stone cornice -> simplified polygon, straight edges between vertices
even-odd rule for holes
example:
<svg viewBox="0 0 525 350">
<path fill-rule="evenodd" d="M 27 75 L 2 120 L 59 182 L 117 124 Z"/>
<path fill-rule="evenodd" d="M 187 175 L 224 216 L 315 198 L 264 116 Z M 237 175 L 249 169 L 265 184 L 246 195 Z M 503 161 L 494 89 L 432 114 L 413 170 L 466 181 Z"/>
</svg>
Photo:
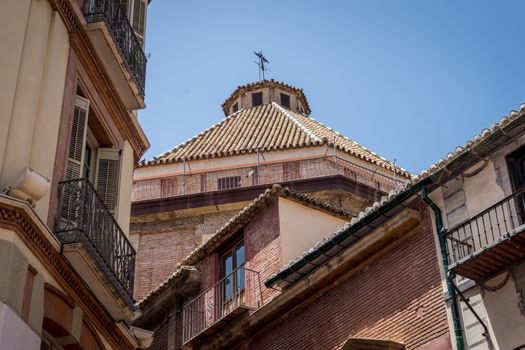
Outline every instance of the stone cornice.
<svg viewBox="0 0 525 350">
<path fill-rule="evenodd" d="M 107 312 L 92 294 L 88 288 L 57 249 L 56 242 L 50 241 L 49 237 L 53 233 L 48 229 L 42 229 L 43 224 L 35 220 L 33 211 L 27 204 L 23 204 L 18 201 L 2 196 L 0 200 L 0 227 L 15 231 L 22 240 L 47 270 L 58 282 L 74 303 L 78 305 L 92 324 L 97 325 L 97 329 L 115 349 L 130 350 L 136 349 L 136 345 L 130 342 L 118 327 Z"/>
</svg>

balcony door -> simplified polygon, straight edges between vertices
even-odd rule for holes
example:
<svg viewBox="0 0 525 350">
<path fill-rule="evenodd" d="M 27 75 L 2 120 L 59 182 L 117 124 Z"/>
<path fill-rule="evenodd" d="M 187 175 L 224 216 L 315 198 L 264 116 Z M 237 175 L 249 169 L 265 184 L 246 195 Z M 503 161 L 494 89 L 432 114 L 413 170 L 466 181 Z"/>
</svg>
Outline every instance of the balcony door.
<svg viewBox="0 0 525 350">
<path fill-rule="evenodd" d="M 222 309 L 219 314 L 225 315 L 227 314 L 239 306 L 243 304 L 244 299 L 245 277 L 244 267 L 245 259 L 244 242 L 241 240 L 236 242 L 223 251 L 221 258 L 221 278 L 222 284 L 221 293 Z"/>
<path fill-rule="evenodd" d="M 518 224 L 521 225 L 525 223 L 525 153 L 525 146 L 523 146 L 507 156 L 507 162 L 512 185 L 513 191 L 516 195 L 512 199 L 515 203 L 517 214 Z"/>
</svg>

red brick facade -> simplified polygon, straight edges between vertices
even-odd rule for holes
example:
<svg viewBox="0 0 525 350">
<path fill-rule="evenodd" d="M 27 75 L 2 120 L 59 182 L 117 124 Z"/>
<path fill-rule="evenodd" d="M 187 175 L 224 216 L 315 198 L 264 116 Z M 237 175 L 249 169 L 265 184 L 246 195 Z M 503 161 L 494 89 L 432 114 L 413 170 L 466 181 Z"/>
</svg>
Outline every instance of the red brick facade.
<svg viewBox="0 0 525 350">
<path fill-rule="evenodd" d="M 279 212 L 277 200 L 251 221 L 248 224 L 245 228 L 246 268 L 259 272 L 260 281 L 264 281 L 277 272 L 282 265 L 279 232 Z M 275 290 L 266 288 L 262 285 L 262 297 L 265 302 L 269 301 L 279 293 Z"/>
<path fill-rule="evenodd" d="M 327 293 L 318 297 L 303 308 L 288 315 L 285 321 L 276 320 L 275 325 L 266 329 L 249 343 L 249 350 L 270 349 L 274 350 L 287 349 L 337 349 L 349 336 L 356 337 L 387 339 L 403 342 L 407 349 L 424 349 L 425 344 L 434 341 L 432 349 L 450 349 L 448 327 L 435 246 L 430 219 L 426 210 L 422 210 L 423 220 L 414 235 L 395 249 L 348 279 L 343 281 Z"/>
<path fill-rule="evenodd" d="M 140 300 L 150 291 L 159 285 L 172 273 L 176 270 L 176 266 L 202 242 L 202 237 L 213 233 L 239 211 L 229 211 L 211 215 L 190 217 L 173 221 L 167 221 L 162 223 L 138 225 L 132 224 L 131 240 L 137 251 L 137 256 L 135 272 L 135 286 L 134 295 L 136 300 Z"/>
</svg>

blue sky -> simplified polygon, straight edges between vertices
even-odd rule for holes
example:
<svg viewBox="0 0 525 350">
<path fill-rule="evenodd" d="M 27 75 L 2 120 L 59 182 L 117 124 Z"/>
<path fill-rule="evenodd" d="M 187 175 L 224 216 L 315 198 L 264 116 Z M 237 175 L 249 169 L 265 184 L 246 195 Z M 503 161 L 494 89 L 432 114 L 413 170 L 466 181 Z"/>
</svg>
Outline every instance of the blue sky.
<svg viewBox="0 0 525 350">
<path fill-rule="evenodd" d="M 147 71 L 146 99 L 147 109 L 140 112 L 140 121 L 151 143 L 146 160 L 168 150 L 224 118 L 220 105 L 236 87 L 259 79 L 253 50 L 262 50 L 270 61 L 268 77 L 303 88 L 309 100 L 313 117 L 379 154 L 414 172 L 419 172 L 510 112 L 525 101 L 522 84 L 525 80 L 525 39 L 522 21 L 525 5 L 524 1 L 443 1 L 421 0 L 414 1 L 368 0 L 356 1 L 304 0 L 256 1 L 152 0 L 148 13 L 146 54 L 150 54 Z"/>
</svg>

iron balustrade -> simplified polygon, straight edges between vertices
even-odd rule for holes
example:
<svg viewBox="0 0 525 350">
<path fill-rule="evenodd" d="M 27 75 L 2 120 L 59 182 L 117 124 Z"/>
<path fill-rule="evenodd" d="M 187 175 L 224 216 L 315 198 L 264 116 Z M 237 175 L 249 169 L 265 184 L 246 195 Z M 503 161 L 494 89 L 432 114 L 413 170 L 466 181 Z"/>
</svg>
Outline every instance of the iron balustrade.
<svg viewBox="0 0 525 350">
<path fill-rule="evenodd" d="M 112 0 L 87 0 L 84 5 L 83 10 L 84 15 L 88 23 L 101 22 L 105 22 L 126 64 L 128 69 L 139 88 L 141 96 L 144 97 L 146 65 L 147 60 L 142 47 L 135 33 L 129 20 L 125 6 L 120 1 Z"/>
<path fill-rule="evenodd" d="M 183 342 L 186 343 L 194 338 L 206 330 L 216 325 L 221 321 L 237 315 L 244 310 L 255 310 L 259 308 L 263 305 L 263 300 L 259 274 L 257 271 L 251 270 L 242 266 L 235 269 L 232 273 L 221 279 L 216 283 L 187 304 L 183 309 Z"/>
<path fill-rule="evenodd" d="M 339 175 L 384 192 L 389 192 L 401 184 L 403 179 L 390 177 L 359 165 L 339 158 L 335 160 L 329 157 L 270 164 L 264 164 L 257 166 L 246 167 L 229 170 L 192 174 L 184 174 L 156 179 L 135 181 L 133 185 L 133 201 L 137 201 L 216 191 L 226 189 L 247 187 L 261 185 L 267 185 L 291 181 L 318 178 Z M 225 182 L 236 186 L 222 186 Z M 227 181 L 234 178 L 236 181 Z"/>
<path fill-rule="evenodd" d="M 472 254 L 479 251 L 495 242 L 502 237 L 525 223 L 525 188 L 514 193 L 473 217 L 465 221 L 446 232 L 447 246 L 449 257 L 449 263 L 454 264 Z"/>
<path fill-rule="evenodd" d="M 85 178 L 59 182 L 60 200 L 60 209 L 55 226 L 55 234 L 62 244 L 82 243 L 87 250 L 119 291 L 124 292 L 127 297 L 128 302 L 132 302 L 135 261 L 136 253 L 133 247 L 115 219 L 113 214 L 108 209 L 92 184 Z"/>
</svg>

